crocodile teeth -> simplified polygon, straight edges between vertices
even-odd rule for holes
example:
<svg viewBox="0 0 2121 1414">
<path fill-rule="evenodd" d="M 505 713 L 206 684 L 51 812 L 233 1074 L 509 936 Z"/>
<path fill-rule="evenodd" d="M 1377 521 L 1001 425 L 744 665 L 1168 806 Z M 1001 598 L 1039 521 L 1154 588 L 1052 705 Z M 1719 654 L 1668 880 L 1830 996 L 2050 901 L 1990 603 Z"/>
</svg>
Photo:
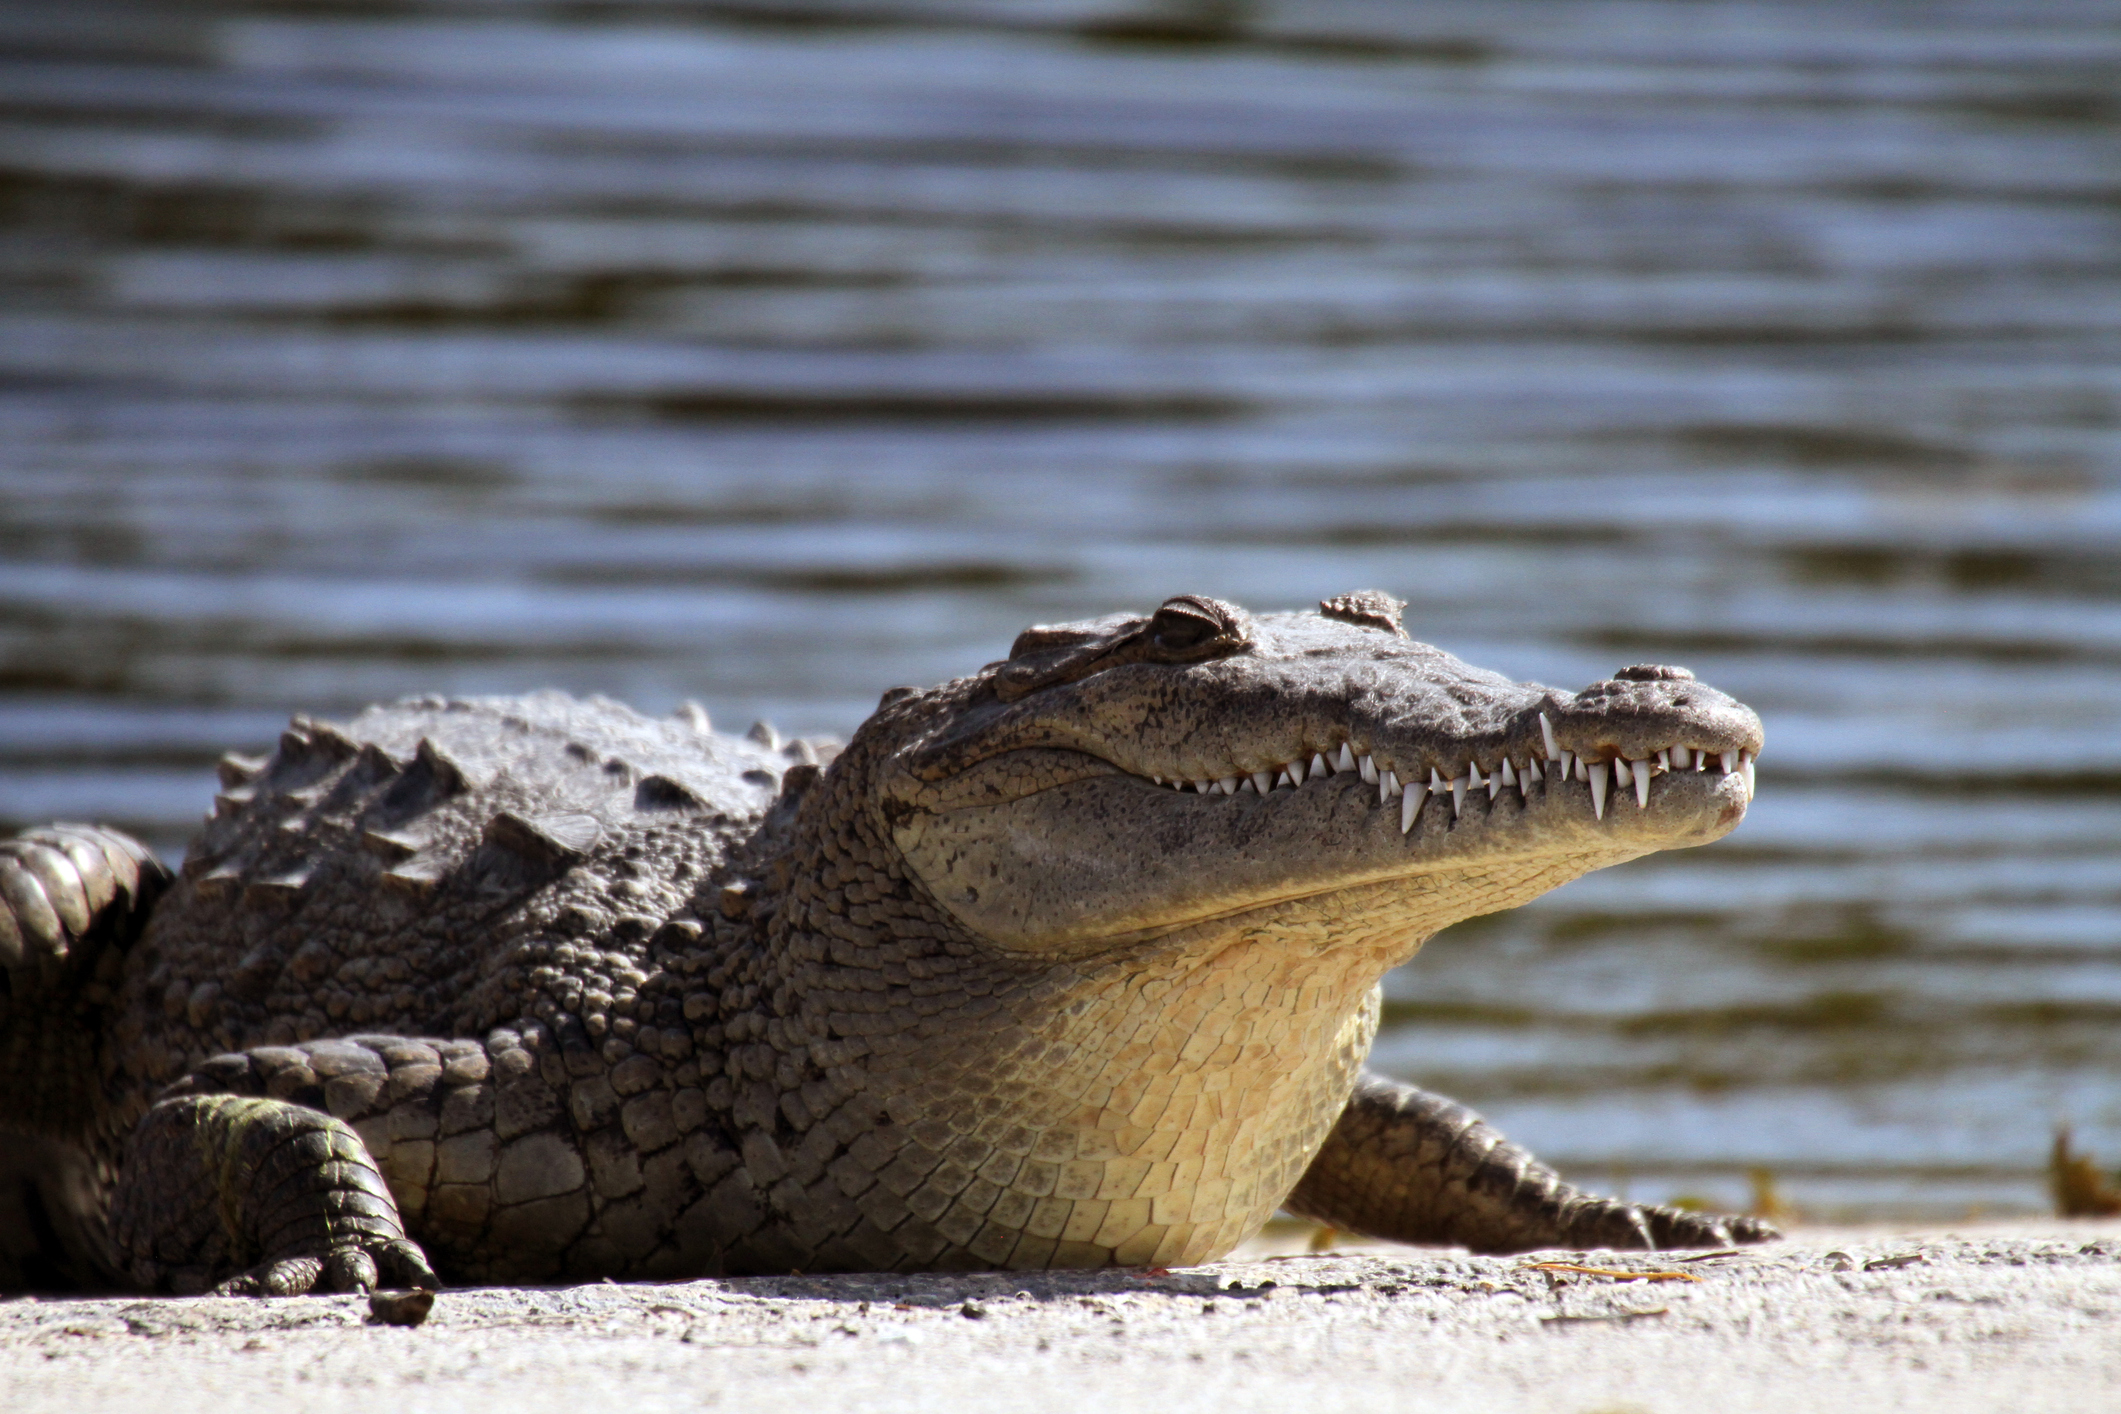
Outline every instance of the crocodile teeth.
<svg viewBox="0 0 2121 1414">
<path fill-rule="evenodd" d="M 1639 809 L 1646 809 L 1649 797 L 1651 777 L 1651 771 L 1647 760 L 1637 764 L 1634 777 L 1635 793 Z"/>
<path fill-rule="evenodd" d="M 1602 820 L 1609 787 L 1610 766 L 1603 761 L 1588 767 L 1588 777 L 1593 798 L 1596 818 Z"/>
<path fill-rule="evenodd" d="M 1559 747 L 1548 717 L 1542 712 L 1539 717 L 1547 758 L 1551 761 L 1564 759 L 1564 754 Z"/>
<path fill-rule="evenodd" d="M 1250 781 L 1260 794 L 1267 794 L 1273 789 L 1274 779 L 1272 775 L 1265 771 L 1259 771 L 1251 774 Z"/>
<path fill-rule="evenodd" d="M 1467 772 L 1468 784 L 1473 787 L 1483 787 L 1486 783 L 1476 760 L 1468 763 Z"/>
<path fill-rule="evenodd" d="M 1340 747 L 1337 755 L 1332 764 L 1335 770 L 1341 772 L 1353 771 L 1357 769 L 1357 765 L 1349 744 L 1344 742 Z"/>
<path fill-rule="evenodd" d="M 1574 774 L 1576 763 L 1575 753 L 1564 751 L 1559 758 L 1561 769 L 1561 779 L 1566 781 Z"/>
<path fill-rule="evenodd" d="M 1587 769 L 1587 763 L 1583 757 L 1579 756 L 1574 760 L 1574 778 L 1578 781 L 1587 781 L 1589 777 Z"/>
<path fill-rule="evenodd" d="M 1461 816 L 1465 793 L 1468 782 L 1466 777 L 1461 776 L 1452 780 L 1450 786 L 1453 802 L 1453 811 L 1454 819 Z"/>
<path fill-rule="evenodd" d="M 1755 792 L 1755 764 L 1757 759 L 1749 754 L 1741 752 L 1740 756 L 1742 772 L 1749 802 L 1753 799 Z"/>
<path fill-rule="evenodd" d="M 1403 835 L 1410 831 L 1428 794 L 1428 789 L 1418 783 L 1405 788 L 1402 800 L 1400 816 L 1400 828 Z"/>
<path fill-rule="evenodd" d="M 1280 768 L 1280 773 L 1275 779 L 1273 786 L 1277 789 L 1285 785 L 1293 787 L 1301 785 L 1300 768 L 1291 766 Z"/>
<path fill-rule="evenodd" d="M 1691 756 L 1690 749 L 1683 746 L 1670 748 L 1668 756 L 1671 769 L 1687 769 L 1691 763 Z"/>
<path fill-rule="evenodd" d="M 1359 760 L 1358 767 L 1361 777 L 1366 783 L 1375 784 L 1378 779 L 1378 769 L 1374 760 L 1374 756 L 1365 754 Z"/>
<path fill-rule="evenodd" d="M 1503 778 L 1499 770 L 1495 770 L 1488 773 L 1486 785 L 1491 802 L 1497 798 L 1504 784 Z"/>
<path fill-rule="evenodd" d="M 1656 758 L 1658 766 L 1663 769 L 1669 771 L 1672 765 L 1672 754 L 1670 749 L 1659 750 Z"/>
<path fill-rule="evenodd" d="M 1629 760 L 1624 757 L 1616 757 L 1612 762 L 1615 778 L 1619 785 L 1627 785 L 1632 782 L 1633 774 Z"/>
<path fill-rule="evenodd" d="M 1330 774 L 1330 768 L 1323 754 L 1314 753 L 1308 766 L 1307 779 L 1317 779 Z"/>
<path fill-rule="evenodd" d="M 1395 772 L 1387 771 L 1382 773 L 1381 788 L 1389 787 L 1381 801 L 1400 796 L 1405 788 Z"/>
<path fill-rule="evenodd" d="M 1234 796 L 1238 791 L 1239 777 L 1232 775 L 1221 778 L 1217 784 L 1222 794 Z"/>
<path fill-rule="evenodd" d="M 1723 773 L 1728 775 L 1739 769 L 1739 760 L 1741 753 L 1733 751 L 1722 752 L 1720 760 Z"/>
<path fill-rule="evenodd" d="M 1500 778 L 1503 785 L 1516 786 L 1520 783 L 1518 777 L 1509 758 L 1505 756 L 1502 761 L 1500 772 Z"/>
<path fill-rule="evenodd" d="M 1213 783 L 1205 779 L 1190 782 L 1196 793 L 1204 795 L 1210 793 L 1213 788 Z"/>
<path fill-rule="evenodd" d="M 1239 793 L 1258 793 L 1253 777 L 1248 776 L 1242 779 L 1239 788 Z"/>
</svg>

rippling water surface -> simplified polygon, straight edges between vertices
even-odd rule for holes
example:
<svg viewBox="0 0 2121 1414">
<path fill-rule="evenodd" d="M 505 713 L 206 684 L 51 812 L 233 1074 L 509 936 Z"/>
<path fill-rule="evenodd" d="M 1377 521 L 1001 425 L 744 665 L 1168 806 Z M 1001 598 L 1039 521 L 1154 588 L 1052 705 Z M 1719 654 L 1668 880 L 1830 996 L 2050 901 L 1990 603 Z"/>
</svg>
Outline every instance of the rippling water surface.
<svg viewBox="0 0 2121 1414">
<path fill-rule="evenodd" d="M 2121 19 L 2109 3 L 1426 3 L 1422 0 L 746 0 L 742 3 L 67 4 L 0 4 L 0 817 L 112 819 L 177 853 L 207 802 L 220 749 L 264 747 L 291 709 L 336 713 L 405 692 L 601 691 L 656 711 L 696 696 L 726 725 L 847 732 L 890 683 L 935 681 L 999 656 L 1020 626 L 1206 592 L 1265 609 L 1373 585 L 1407 598 L 1412 632 L 1509 674 L 1576 687 L 1633 661 L 1680 661 L 1759 708 L 1769 729 L 1755 813 L 1732 839 L 1591 876 L 1520 911 L 1454 928 L 1393 978 L 1379 1064 L 1469 1100 L 1568 1171 L 1645 1196 L 1745 1201 L 1750 1165 L 1815 1214 L 2036 1209 L 2052 1126 L 2121 1157 Z"/>
</svg>

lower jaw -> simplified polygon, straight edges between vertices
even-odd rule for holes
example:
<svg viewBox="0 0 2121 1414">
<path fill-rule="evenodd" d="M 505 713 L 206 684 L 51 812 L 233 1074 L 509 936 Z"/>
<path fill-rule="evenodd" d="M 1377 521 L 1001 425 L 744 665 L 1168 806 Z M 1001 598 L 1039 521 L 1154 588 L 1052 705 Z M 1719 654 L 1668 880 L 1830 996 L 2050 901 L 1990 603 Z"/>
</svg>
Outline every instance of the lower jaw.
<svg viewBox="0 0 2121 1414">
<path fill-rule="evenodd" d="M 1661 850 L 1707 844 L 1727 833 L 1746 812 L 1742 794 L 1727 790 L 1713 777 L 1684 776 L 1675 782 L 1655 781 L 1646 810 L 1630 795 L 1623 805 L 1610 800 L 1601 820 L 1583 782 L 1554 782 L 1526 799 L 1514 788 L 1454 804 L 1450 796 L 1425 798 L 1407 834 L 1381 839 L 1383 806 L 1367 804 L 1381 813 L 1352 852 L 1368 858 L 1321 858 L 1316 885 L 1250 898 L 1149 930 L 1166 941 L 1208 930 L 1269 926 L 1279 929 L 1317 928 L 1339 936 L 1317 938 L 1318 946 L 1345 946 L 1352 934 L 1390 933 L 1402 963 L 1433 933 L 1467 917 L 1511 909 L 1586 873 Z M 1335 878 L 1335 862 L 1347 867 Z M 1673 799 L 1683 790 L 1692 800 Z"/>
</svg>

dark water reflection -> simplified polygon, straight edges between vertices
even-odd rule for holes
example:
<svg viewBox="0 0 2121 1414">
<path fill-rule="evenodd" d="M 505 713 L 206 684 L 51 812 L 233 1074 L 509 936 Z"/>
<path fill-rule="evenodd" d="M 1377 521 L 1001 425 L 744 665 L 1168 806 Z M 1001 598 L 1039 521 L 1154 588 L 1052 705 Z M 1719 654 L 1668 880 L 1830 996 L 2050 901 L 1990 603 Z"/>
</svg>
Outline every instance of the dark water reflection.
<svg viewBox="0 0 2121 1414">
<path fill-rule="evenodd" d="M 2107 4 L 1511 4 L 749 0 L 744 4 L 15 4 L 0 13 L 0 816 L 111 818 L 176 851 L 207 800 L 214 754 L 268 741 L 291 708 L 342 712 L 395 693 L 571 687 L 662 709 L 697 696 L 723 721 L 844 732 L 891 682 L 939 680 L 998 654 L 1021 625 L 1208 591 L 1264 608 L 1373 584 L 1407 597 L 1415 633 L 1512 674 L 1576 685 L 1643 658 L 1683 662 L 1759 707 L 1770 727 L 1755 817 L 1729 842 L 1591 877 L 1517 913 L 1455 929 L 1394 979 L 1382 1064 L 1464 1096 L 1578 1173 L 1737 1202 L 1756 1162 L 1818 1212 L 2034 1208 L 2051 1124 L 2121 1154 L 2121 104 L 2121 23 Z"/>
</svg>

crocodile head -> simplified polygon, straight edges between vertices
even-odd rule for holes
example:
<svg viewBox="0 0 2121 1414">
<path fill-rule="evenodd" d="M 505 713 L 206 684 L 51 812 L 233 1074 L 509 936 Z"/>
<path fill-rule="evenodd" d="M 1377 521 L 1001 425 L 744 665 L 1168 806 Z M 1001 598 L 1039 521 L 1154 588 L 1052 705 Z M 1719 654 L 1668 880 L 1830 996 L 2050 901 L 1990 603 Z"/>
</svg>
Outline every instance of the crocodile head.
<svg viewBox="0 0 2121 1414">
<path fill-rule="evenodd" d="M 872 726 L 897 738 L 874 784 L 897 852 L 936 902 L 971 935 L 1010 953 L 1077 957 L 1211 923 L 1271 914 L 1282 925 L 1330 916 L 1336 932 L 1391 941 L 1384 960 L 1405 960 L 1430 933 L 1464 917 L 1510 907 L 1587 871 L 1654 851 L 1713 842 L 1744 816 L 1763 731 L 1755 713 L 1676 667 L 1632 666 L 1574 693 L 1507 680 L 1405 636 L 1396 601 L 1368 591 L 1323 602 L 1318 611 L 1254 615 L 1208 597 L 1175 597 L 1153 612 L 1025 631 L 1006 660 L 962 681 L 887 706 Z"/>
<path fill-rule="evenodd" d="M 1365 593 L 1328 601 L 1315 612 L 1255 616 L 1209 598 L 1174 598 L 1152 613 L 1026 631 L 1007 660 L 940 688 L 893 690 L 820 780 L 804 775 L 793 811 L 761 831 L 768 886 L 761 912 L 780 975 L 745 976 L 795 1013 L 781 1034 L 812 1038 L 818 1103 L 858 1093 L 863 1158 L 948 1240 L 966 1244 L 958 1259 L 1016 1266 L 1199 1262 L 1229 1251 L 1287 1199 L 1344 1109 L 1379 1021 L 1379 979 L 1447 923 L 1518 904 L 1587 870 L 1659 849 L 1714 840 L 1743 816 L 1761 727 L 1752 712 L 1674 668 L 1632 668 L 1574 694 L 1507 681 L 1405 637 L 1394 600 Z"/>
</svg>

